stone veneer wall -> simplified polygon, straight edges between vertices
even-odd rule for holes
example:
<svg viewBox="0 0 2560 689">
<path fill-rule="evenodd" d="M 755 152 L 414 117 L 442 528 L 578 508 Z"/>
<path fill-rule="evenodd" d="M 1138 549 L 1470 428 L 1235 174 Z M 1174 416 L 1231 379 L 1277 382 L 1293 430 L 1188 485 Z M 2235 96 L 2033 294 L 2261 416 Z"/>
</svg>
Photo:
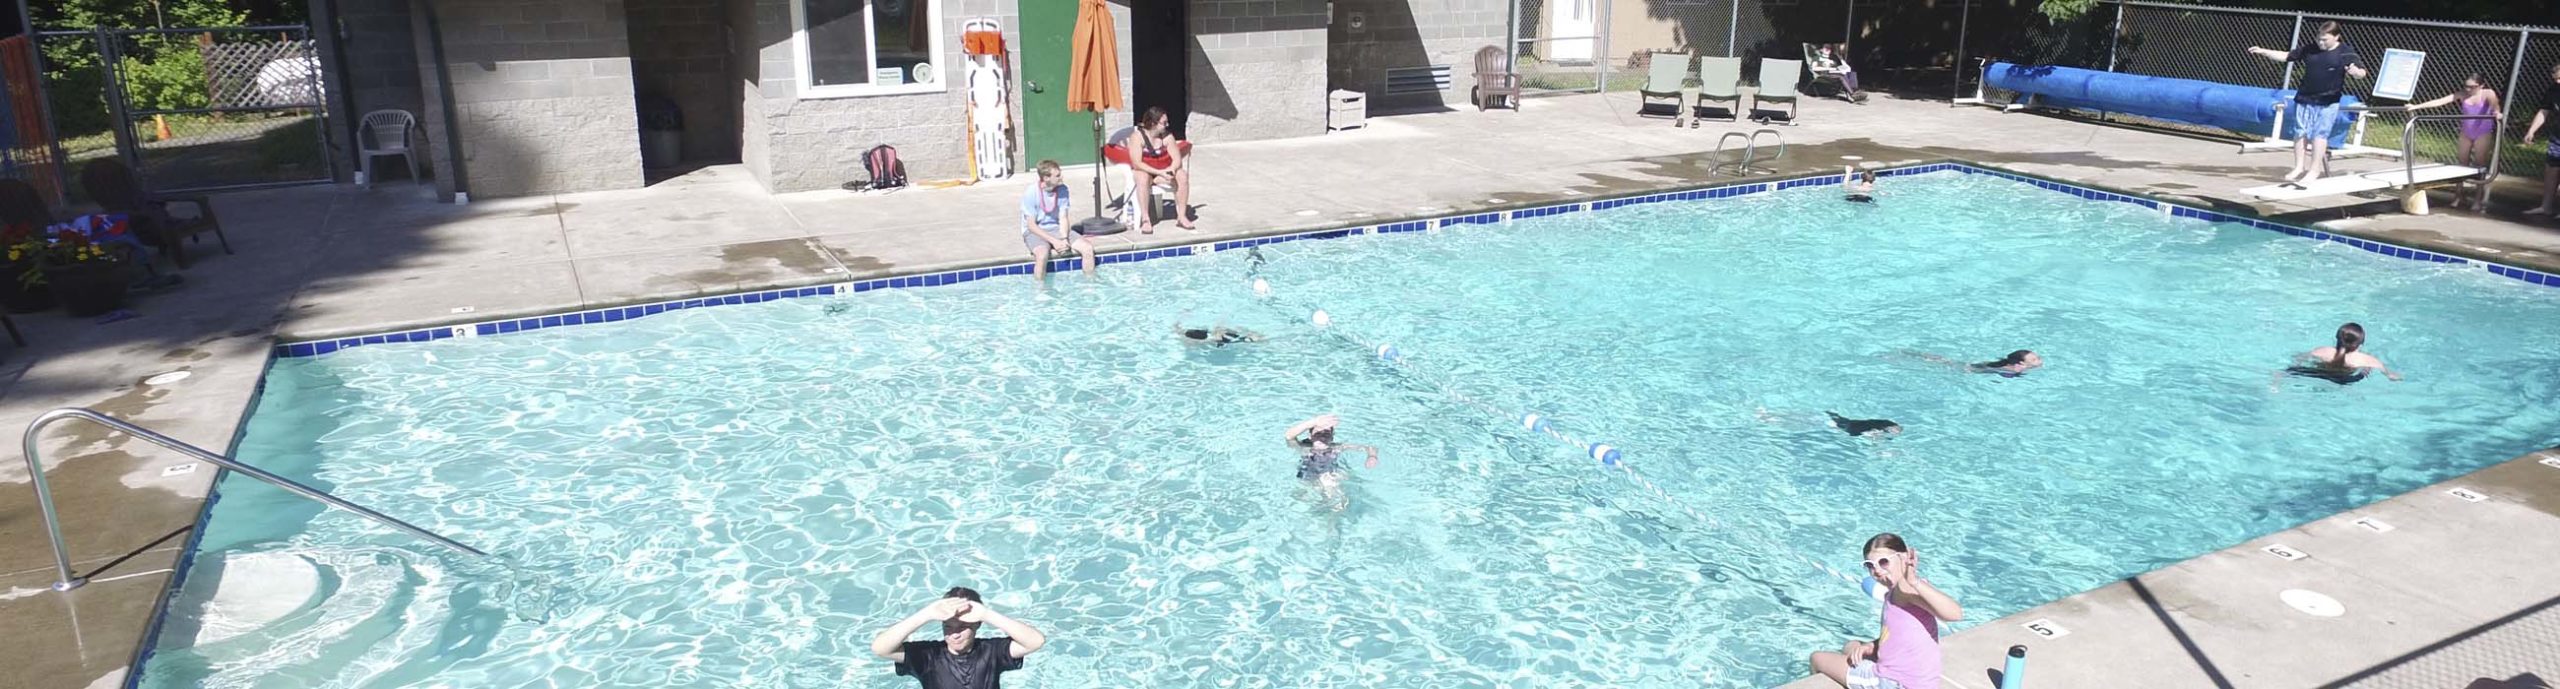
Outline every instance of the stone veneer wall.
<svg viewBox="0 0 2560 689">
<path fill-rule="evenodd" d="M 1441 106 L 1469 105 L 1474 84 L 1474 54 L 1483 47 L 1504 45 L 1509 27 L 1508 0 L 1335 0 L 1335 20 L 1331 26 L 1330 69 L 1333 87 L 1369 93 L 1372 109 Z M 1436 95 L 1417 94 L 1391 97 L 1384 93 L 1385 69 L 1445 64 L 1451 68 L 1451 88 Z M 1350 27 L 1349 16 L 1360 13 L 1364 25 L 1356 31 Z"/>
<path fill-rule="evenodd" d="M 1190 138 L 1201 143 L 1317 135 L 1325 131 L 1327 81 L 1327 2 L 1323 0 L 1191 0 L 1189 20 L 1197 49 L 1191 51 L 1189 70 L 1191 116 L 1187 124 Z"/>
<path fill-rule="evenodd" d="M 441 31 L 468 191 L 477 196 L 506 196 L 568 191 L 639 187 L 643 184 L 625 15 L 622 0 L 412 0 L 433 3 Z"/>
</svg>

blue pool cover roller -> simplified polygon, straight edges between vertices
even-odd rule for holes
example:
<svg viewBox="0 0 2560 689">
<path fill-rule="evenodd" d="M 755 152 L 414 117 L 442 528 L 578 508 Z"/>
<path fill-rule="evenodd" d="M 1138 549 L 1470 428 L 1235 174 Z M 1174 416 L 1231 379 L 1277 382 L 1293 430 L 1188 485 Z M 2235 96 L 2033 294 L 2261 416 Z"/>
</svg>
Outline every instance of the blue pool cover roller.
<svg viewBox="0 0 2560 689">
<path fill-rule="evenodd" d="M 2295 94 L 2293 90 L 2263 88 L 2196 80 L 2130 74 L 2053 66 L 2030 66 L 1996 61 L 1986 68 L 1985 85 L 2036 96 L 2047 106 L 2122 113 L 2261 135 L 2270 135 L 2279 103 L 2290 104 Z M 2332 149 L 2344 146 L 2355 116 L 2342 110 L 2328 140 Z M 2289 140 L 2300 127 L 2289 117 L 2282 138 Z M 2359 101 L 2349 94 L 2340 103 L 2353 105 Z"/>
</svg>

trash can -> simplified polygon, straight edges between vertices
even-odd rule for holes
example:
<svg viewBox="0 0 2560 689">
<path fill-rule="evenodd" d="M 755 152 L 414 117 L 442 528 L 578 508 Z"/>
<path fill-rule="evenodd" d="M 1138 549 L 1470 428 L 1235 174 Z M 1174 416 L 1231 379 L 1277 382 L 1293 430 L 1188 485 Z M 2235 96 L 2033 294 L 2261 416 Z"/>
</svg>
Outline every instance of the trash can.
<svg viewBox="0 0 2560 689">
<path fill-rule="evenodd" d="M 672 167 L 682 162 L 683 122 L 680 108 L 670 99 L 653 95 L 643 97 L 638 104 L 643 165 L 651 169 Z"/>
</svg>

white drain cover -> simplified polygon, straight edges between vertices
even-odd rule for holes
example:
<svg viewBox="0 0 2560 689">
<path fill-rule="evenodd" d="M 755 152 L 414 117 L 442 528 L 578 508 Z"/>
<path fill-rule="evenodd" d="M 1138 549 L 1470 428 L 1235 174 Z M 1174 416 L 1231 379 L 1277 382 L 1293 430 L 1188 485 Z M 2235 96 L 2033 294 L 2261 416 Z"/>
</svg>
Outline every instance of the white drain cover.
<svg viewBox="0 0 2560 689">
<path fill-rule="evenodd" d="M 2344 606 L 2334 598 L 2317 592 L 2300 589 L 2288 589 L 2280 593 L 2281 600 L 2298 611 L 2318 617 L 2337 617 L 2344 614 Z"/>
<path fill-rule="evenodd" d="M 144 384 L 158 386 L 176 383 L 190 378 L 192 374 L 190 371 L 180 370 L 154 375 L 144 380 Z"/>
</svg>

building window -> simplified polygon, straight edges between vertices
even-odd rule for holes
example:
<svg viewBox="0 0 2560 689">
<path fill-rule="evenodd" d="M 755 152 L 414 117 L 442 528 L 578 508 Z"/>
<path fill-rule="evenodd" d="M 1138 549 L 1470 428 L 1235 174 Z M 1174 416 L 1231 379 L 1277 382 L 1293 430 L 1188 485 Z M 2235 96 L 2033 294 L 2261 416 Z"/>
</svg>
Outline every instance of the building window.
<svg viewBox="0 0 2560 689">
<path fill-rule="evenodd" d="M 792 0 L 796 61 L 801 96 L 817 98 L 942 92 L 939 58 L 942 54 L 941 0 Z"/>
</svg>

